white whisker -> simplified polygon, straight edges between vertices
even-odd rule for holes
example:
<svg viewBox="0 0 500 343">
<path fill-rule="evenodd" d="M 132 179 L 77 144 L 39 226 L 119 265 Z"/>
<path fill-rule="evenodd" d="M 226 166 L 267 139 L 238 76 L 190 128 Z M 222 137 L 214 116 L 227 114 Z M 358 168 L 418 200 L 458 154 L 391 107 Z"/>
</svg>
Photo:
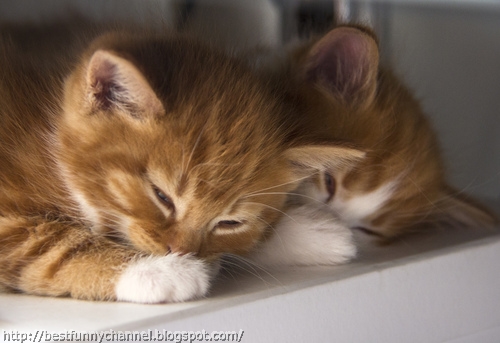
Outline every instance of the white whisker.
<svg viewBox="0 0 500 343">
<path fill-rule="evenodd" d="M 253 204 L 260 205 L 264 207 L 269 208 L 278 212 L 286 216 L 292 220 L 292 221 L 296 222 L 296 220 L 285 212 L 272 206 L 266 204 L 255 202 L 249 202 L 247 203 Z"/>
<path fill-rule="evenodd" d="M 240 197 L 243 199 L 251 197 L 259 196 L 264 195 L 289 195 L 301 197 L 311 200 L 319 204 L 327 206 L 325 203 L 315 198 L 304 194 L 292 192 L 263 192 L 261 193 L 251 194 Z"/>
<path fill-rule="evenodd" d="M 299 182 L 308 178 L 317 173 L 311 173 L 311 174 L 294 180 L 280 184 L 273 186 L 261 189 L 248 194 L 245 196 L 248 196 L 275 188 L 294 183 Z"/>
<path fill-rule="evenodd" d="M 190 164 L 192 160 L 192 159 L 200 141 L 207 124 L 208 124 L 208 120 L 201 129 L 198 135 L 194 145 L 192 149 L 186 164 L 182 169 L 184 171 L 188 169 Z"/>
<path fill-rule="evenodd" d="M 225 254 L 223 258 L 224 262 L 229 262 L 231 266 L 238 267 L 247 272 L 257 277 L 264 282 L 268 283 L 261 275 L 260 277 L 259 271 L 263 272 L 281 285 L 283 284 L 273 275 L 269 271 L 263 267 L 248 259 L 242 256 L 233 254 Z M 250 269 L 244 268 L 246 266 L 252 268 Z M 231 261 L 232 258 L 236 262 Z M 243 263 L 245 265 L 240 265 Z"/>
</svg>

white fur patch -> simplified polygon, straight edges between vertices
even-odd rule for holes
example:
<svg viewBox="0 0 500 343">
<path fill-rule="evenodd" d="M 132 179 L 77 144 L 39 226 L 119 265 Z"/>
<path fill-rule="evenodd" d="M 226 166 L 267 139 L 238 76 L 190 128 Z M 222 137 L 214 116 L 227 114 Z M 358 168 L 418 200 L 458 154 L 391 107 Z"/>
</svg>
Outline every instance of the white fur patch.
<svg viewBox="0 0 500 343">
<path fill-rule="evenodd" d="M 65 184 L 70 193 L 72 198 L 78 205 L 82 213 L 87 221 L 91 222 L 94 226 L 97 231 L 101 225 L 100 220 L 100 216 L 98 212 L 87 200 L 83 193 L 78 188 L 73 185 L 71 175 L 65 165 L 59 162 L 58 165 L 58 169 L 62 178 L 65 182 Z"/>
<path fill-rule="evenodd" d="M 201 260 L 189 255 L 184 255 L 170 254 L 165 256 L 151 256 L 139 259 L 133 262 L 124 270 L 117 283 L 115 288 L 117 300 L 141 303 L 149 303 L 180 302 L 198 298 L 205 296 L 209 289 L 211 273 L 206 263 Z"/>
<path fill-rule="evenodd" d="M 249 256 L 254 261 L 260 265 L 270 266 L 281 265 L 333 265 L 346 262 L 356 256 L 356 247 L 353 241 L 352 232 L 324 206 L 315 204 L 309 204 L 289 209 L 286 214 L 274 227 L 274 234 Z"/>
<path fill-rule="evenodd" d="M 356 195 L 351 197 L 347 195 L 345 190 L 337 189 L 337 193 L 330 204 L 330 207 L 335 210 L 342 219 L 347 223 L 349 227 L 364 226 L 365 224 L 363 219 L 373 214 L 383 206 L 393 193 L 397 184 L 397 181 L 391 181 L 371 192 L 360 195 Z"/>
<path fill-rule="evenodd" d="M 75 188 L 70 188 L 71 194 L 73 198 L 79 205 L 81 211 L 85 218 L 94 225 L 95 229 L 99 229 L 101 223 L 100 216 L 97 210 L 92 206 L 89 203 L 85 197 L 82 192 L 79 191 Z"/>
</svg>

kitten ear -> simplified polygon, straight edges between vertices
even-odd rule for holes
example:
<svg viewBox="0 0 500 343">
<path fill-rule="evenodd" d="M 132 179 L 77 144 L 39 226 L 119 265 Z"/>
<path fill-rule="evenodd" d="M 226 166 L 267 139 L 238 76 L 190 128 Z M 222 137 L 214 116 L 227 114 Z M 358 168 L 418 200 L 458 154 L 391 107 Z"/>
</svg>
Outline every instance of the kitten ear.
<svg viewBox="0 0 500 343">
<path fill-rule="evenodd" d="M 290 148 L 285 151 L 285 156 L 292 164 L 295 168 L 295 171 L 299 177 L 310 175 L 312 170 L 317 171 L 322 171 L 326 169 L 335 169 L 347 167 L 351 167 L 365 157 L 365 152 L 355 148 L 338 145 L 306 145 L 304 146 L 294 147 Z"/>
<path fill-rule="evenodd" d="M 87 67 L 86 80 L 86 89 L 87 95 L 93 109 L 104 110 L 120 109 L 135 118 L 144 118 L 145 116 L 157 114 L 162 111 L 163 107 L 160 101 L 147 81 L 138 69 L 129 61 L 109 51 L 101 50 L 97 50 L 90 59 Z"/>
<path fill-rule="evenodd" d="M 451 187 L 447 187 L 442 193 L 442 198 L 436 207 L 438 212 L 434 214 L 445 224 L 454 227 L 468 227 L 480 229 L 488 228 L 492 228 L 498 225 L 499 221 L 495 214 L 483 205 L 471 198 L 457 191 Z"/>
<path fill-rule="evenodd" d="M 374 98 L 376 90 L 378 68 L 379 64 L 379 52 L 376 40 L 369 33 L 353 27 L 340 27 L 332 30 L 324 36 L 312 46 L 307 54 L 305 64 L 305 79 L 319 86 L 330 94 L 349 105 L 359 107 L 369 104 Z"/>
</svg>

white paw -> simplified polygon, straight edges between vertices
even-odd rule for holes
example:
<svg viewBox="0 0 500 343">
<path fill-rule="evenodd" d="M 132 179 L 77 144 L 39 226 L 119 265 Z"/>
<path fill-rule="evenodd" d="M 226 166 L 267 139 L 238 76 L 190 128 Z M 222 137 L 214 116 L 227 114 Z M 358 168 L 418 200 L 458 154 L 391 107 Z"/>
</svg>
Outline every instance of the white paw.
<svg viewBox="0 0 500 343">
<path fill-rule="evenodd" d="M 355 257 L 356 253 L 356 248 L 351 230 L 345 225 L 328 209 L 323 206 L 312 204 L 308 204 L 289 209 L 279 222 L 274 227 L 274 233 L 269 239 L 261 244 L 257 250 L 253 252 L 250 258 L 259 264 L 268 266 L 279 265 L 333 265 L 346 262 Z"/>
<path fill-rule="evenodd" d="M 205 296 L 208 291 L 210 284 L 210 271 L 207 264 L 201 260 L 189 255 L 182 256 L 175 254 L 170 254 L 165 256 L 152 256 L 140 258 L 134 261 L 125 268 L 117 283 L 115 288 L 117 300 L 144 303 L 181 302 Z"/>
</svg>

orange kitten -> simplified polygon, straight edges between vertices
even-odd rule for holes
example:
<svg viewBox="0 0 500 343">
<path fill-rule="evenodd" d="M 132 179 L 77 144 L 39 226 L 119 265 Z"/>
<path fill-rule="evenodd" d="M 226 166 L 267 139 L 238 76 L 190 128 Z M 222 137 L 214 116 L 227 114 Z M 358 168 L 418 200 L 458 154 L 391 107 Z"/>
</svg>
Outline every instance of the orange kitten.
<svg viewBox="0 0 500 343">
<path fill-rule="evenodd" d="M 371 31 L 362 27 L 347 26 L 336 28 L 290 54 L 288 62 L 281 66 L 281 84 L 289 88 L 290 97 L 303 115 L 303 134 L 349 142 L 368 152 L 366 158 L 353 167 L 327 171 L 303 185 L 302 192 L 327 204 L 350 228 L 361 228 L 386 240 L 404 234 L 443 224 L 455 226 L 492 226 L 495 222 L 493 215 L 480 205 L 447 184 L 442 161 L 436 136 L 418 103 L 404 85 L 387 69 L 379 66 L 379 53 L 377 39 Z"/>
<path fill-rule="evenodd" d="M 286 196 L 309 174 L 362 158 L 363 152 L 330 144 L 318 145 L 300 144 L 286 138 L 295 125 L 281 125 L 283 117 L 290 117 L 292 109 L 283 101 L 284 95 L 274 90 L 240 61 L 185 37 L 114 33 L 97 38 L 84 52 L 76 53 L 71 45 L 58 53 L 43 52 L 41 61 L 18 52 L 6 36 L 0 36 L 2 76 L 0 80 L 0 251 L 0 285 L 12 290 L 42 295 L 143 302 L 181 301 L 203 296 L 207 293 L 211 274 L 209 264 L 224 253 L 246 253 L 266 237 L 270 236 L 285 207 Z M 351 258 L 355 250 L 349 246 L 343 254 Z"/>
</svg>

